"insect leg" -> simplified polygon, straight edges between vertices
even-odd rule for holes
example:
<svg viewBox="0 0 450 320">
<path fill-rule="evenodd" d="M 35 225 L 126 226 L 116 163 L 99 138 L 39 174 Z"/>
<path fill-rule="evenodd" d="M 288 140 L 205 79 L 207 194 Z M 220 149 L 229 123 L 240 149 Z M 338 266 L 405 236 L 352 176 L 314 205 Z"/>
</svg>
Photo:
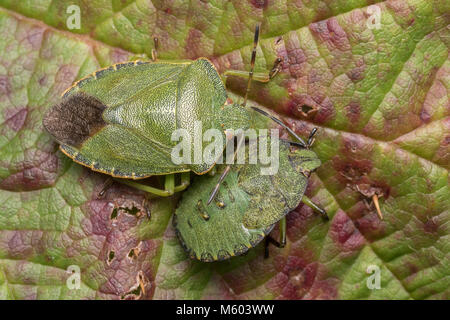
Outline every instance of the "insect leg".
<svg viewBox="0 0 450 320">
<path fill-rule="evenodd" d="M 165 190 L 169 192 L 171 195 L 174 194 L 175 190 L 175 175 L 173 174 L 169 174 L 165 176 Z"/>
<path fill-rule="evenodd" d="M 273 244 L 274 245 L 278 248 L 284 248 L 286 244 L 286 217 L 283 217 L 279 222 L 279 228 L 280 236 L 279 241 L 277 241 L 270 236 L 267 236 L 265 240 L 265 252 L 264 257 L 267 258 L 269 257 L 269 247 L 268 249 L 269 244 Z"/>
<path fill-rule="evenodd" d="M 259 40 L 259 36 L 260 26 L 256 24 L 254 36 L 253 47 L 251 58 L 251 62 L 250 71 L 248 72 L 241 70 L 229 70 L 225 71 L 222 75 L 222 80 L 226 88 L 226 84 L 228 76 L 233 76 L 248 79 L 247 84 L 244 100 L 242 106 L 246 106 L 247 101 L 251 86 L 252 79 L 253 80 L 264 83 L 268 82 L 278 74 L 281 69 L 282 58 L 277 58 L 274 63 L 271 70 L 269 72 L 259 73 L 254 73 L 254 67 L 256 59 L 257 47 Z"/>
<path fill-rule="evenodd" d="M 173 195 L 174 194 L 174 190 L 161 189 L 153 187 L 140 183 L 133 181 L 134 180 L 122 179 L 114 178 L 114 180 L 118 182 L 132 187 L 139 190 L 162 197 L 168 197 Z"/>
<path fill-rule="evenodd" d="M 110 177 L 108 177 L 104 183 L 102 188 L 100 192 L 98 193 L 97 198 L 102 198 L 106 192 L 111 186 L 113 182 L 113 179 Z"/>
<path fill-rule="evenodd" d="M 246 79 L 249 79 L 250 76 L 248 71 L 240 70 L 227 70 L 221 75 L 225 77 L 232 76 L 233 76 Z M 260 82 L 265 83 L 269 82 L 271 78 L 270 77 L 269 73 L 253 73 L 251 81 L 252 80 L 254 80 Z"/>
<path fill-rule="evenodd" d="M 146 215 L 149 220 L 151 219 L 151 211 L 149 207 L 149 203 L 147 198 L 146 196 L 142 203 L 142 207 L 144 208 Z"/>
<path fill-rule="evenodd" d="M 250 71 L 248 72 L 240 70 L 228 70 L 223 73 L 224 81 L 226 85 L 226 78 L 229 76 L 235 76 L 248 79 L 246 91 L 244 99 L 243 106 L 247 105 L 246 104 L 251 85 L 251 82 L 253 78 L 257 81 L 264 82 L 268 82 L 270 79 L 269 73 L 265 74 L 254 74 L 254 66 L 256 58 L 256 51 L 259 39 L 259 30 L 260 26 L 256 24 L 255 30 L 254 37 Z"/>
<path fill-rule="evenodd" d="M 280 67 L 282 60 L 281 58 L 277 58 L 275 61 L 271 71 L 267 72 L 253 72 L 251 80 L 254 80 L 258 82 L 266 83 L 268 82 L 277 75 L 280 70 Z M 225 84 L 228 76 L 233 76 L 246 79 L 249 79 L 250 75 L 251 74 L 247 71 L 241 70 L 226 70 L 222 75 Z"/>
<path fill-rule="evenodd" d="M 179 192 L 185 190 L 190 184 L 190 172 L 185 172 L 181 173 L 181 181 L 180 185 L 176 186 L 175 185 L 174 192 Z"/>
<path fill-rule="evenodd" d="M 246 97 L 244 102 L 244 106 L 245 106 L 248 93 L 250 90 L 250 84 L 252 80 L 265 83 L 269 81 L 276 76 L 281 69 L 282 58 L 277 58 L 274 63 L 273 66 L 269 72 L 259 73 L 254 73 L 254 66 L 256 58 L 256 51 L 259 40 L 259 24 L 255 28 L 253 47 L 251 59 L 251 67 L 250 72 L 239 70 L 228 70 L 223 73 L 224 81 L 226 84 L 226 78 L 229 76 L 234 76 L 242 78 L 248 79 Z"/>
<path fill-rule="evenodd" d="M 280 242 L 280 246 L 281 248 L 285 247 L 286 243 L 286 217 L 283 217 L 279 222 Z"/>
<path fill-rule="evenodd" d="M 247 101 L 251 86 L 251 82 L 254 76 L 254 68 L 256 57 L 257 47 L 259 39 L 259 30 L 260 28 L 258 24 L 255 29 L 254 39 L 251 60 L 251 64 L 250 71 L 248 74 L 248 79 L 246 91 L 244 98 L 244 102 L 243 102 L 242 106 L 246 106 Z M 301 145 L 305 148 L 307 148 L 307 144 L 292 130 L 287 126 L 280 120 L 270 115 L 266 112 L 258 108 L 252 106 L 251 108 L 256 111 L 276 122 L 276 123 L 280 125 L 284 128 L 298 140 Z M 272 69 L 267 76 L 267 82 L 276 75 L 279 71 L 280 65 L 282 61 L 282 58 L 277 58 Z M 225 76 L 230 75 L 238 75 L 239 73 L 232 71 L 230 72 L 225 72 Z"/>
<path fill-rule="evenodd" d="M 302 199 L 302 202 L 314 210 L 322 215 L 323 219 L 328 220 L 329 220 L 329 218 L 325 210 L 317 205 L 313 202 L 306 196 L 304 195 Z"/>
</svg>

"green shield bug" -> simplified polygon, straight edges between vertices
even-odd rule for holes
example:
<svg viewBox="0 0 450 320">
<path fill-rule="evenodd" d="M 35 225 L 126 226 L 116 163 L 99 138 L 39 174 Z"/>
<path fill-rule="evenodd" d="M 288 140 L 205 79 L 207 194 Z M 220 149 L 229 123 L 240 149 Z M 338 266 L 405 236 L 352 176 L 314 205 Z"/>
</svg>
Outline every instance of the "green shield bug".
<svg viewBox="0 0 450 320">
<path fill-rule="evenodd" d="M 201 123 L 203 131 L 210 129 L 222 130 L 222 152 L 228 142 L 235 137 L 227 134 L 228 129 L 247 129 L 250 122 L 248 110 L 245 106 L 251 80 L 266 82 L 277 73 L 280 58 L 276 61 L 273 69 L 266 73 L 253 73 L 260 26 L 256 26 L 250 72 L 228 70 L 222 76 L 237 76 L 249 79 L 243 105 L 232 102 L 228 97 L 223 80 L 211 62 L 204 57 L 193 61 L 170 62 L 156 61 L 156 50 L 152 51 L 153 62 L 135 61 L 117 64 L 97 71 L 77 82 L 64 93 L 61 102 L 50 109 L 44 116 L 43 124 L 46 129 L 60 144 L 61 151 L 78 163 L 116 178 L 140 179 L 155 175 L 166 175 L 165 190 L 155 188 L 125 179 L 121 182 L 160 196 L 169 196 L 186 188 L 189 183 L 189 171 L 201 175 L 211 170 L 217 161 L 207 162 L 203 159 L 197 162 L 175 164 L 171 158 L 171 152 L 178 142 L 172 141 L 172 133 L 177 129 L 184 129 L 193 137 L 197 134 L 195 123 Z M 191 151 L 191 159 L 195 157 L 196 146 L 193 141 L 189 146 Z M 181 184 L 176 187 L 174 174 L 181 173 Z M 207 143 L 200 138 L 200 149 L 204 149 Z"/>
<path fill-rule="evenodd" d="M 315 153 L 309 149 L 315 129 L 308 140 L 308 149 L 292 148 L 292 142 L 279 140 L 279 164 L 277 172 L 272 175 L 260 175 L 261 164 L 233 164 L 212 204 L 207 206 L 209 195 L 208 190 L 216 184 L 216 178 L 209 176 L 195 177 L 191 187 L 183 194 L 173 218 L 173 222 L 178 238 L 191 258 L 207 262 L 224 260 L 244 253 L 256 245 L 267 236 L 265 244 L 272 243 L 279 247 L 283 247 L 286 242 L 286 223 L 285 216 L 299 205 L 300 200 L 322 214 L 324 218 L 328 219 L 326 212 L 312 202 L 304 195 L 310 173 L 320 166 L 321 162 Z M 268 235 L 278 221 L 280 221 L 280 241 L 273 240 Z M 247 147 L 247 157 L 256 151 Z M 224 171 L 226 166 L 220 165 L 217 171 Z"/>
</svg>

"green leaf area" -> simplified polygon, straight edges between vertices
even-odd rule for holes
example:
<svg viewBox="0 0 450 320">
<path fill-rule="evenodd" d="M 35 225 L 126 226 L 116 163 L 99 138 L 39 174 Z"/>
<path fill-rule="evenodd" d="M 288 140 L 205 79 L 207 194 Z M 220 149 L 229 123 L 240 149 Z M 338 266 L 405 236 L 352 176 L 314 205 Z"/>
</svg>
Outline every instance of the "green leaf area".
<svg viewBox="0 0 450 320">
<path fill-rule="evenodd" d="M 445 0 L 314 0 L 310 1 L 140 0 L 0 0 L 0 299 L 128 299 L 450 299 L 450 106 L 449 99 L 450 77 L 450 3 Z M 61 154 L 42 126 L 42 115 L 74 81 L 98 69 L 138 54 L 150 56 L 154 37 L 160 40 L 159 57 L 163 59 L 210 58 L 221 72 L 227 69 L 249 70 L 254 25 L 262 24 L 255 71 L 269 70 L 277 56 L 283 59 L 282 71 L 268 84 L 254 84 L 250 96 L 251 102 L 276 111 L 298 134 L 306 136 L 313 126 L 320 128 L 313 148 L 324 164 L 311 178 L 307 195 L 326 209 L 331 218 L 327 223 L 302 204 L 287 217 L 287 245 L 285 249 L 270 248 L 270 258 L 264 259 L 261 245 L 247 255 L 218 263 L 202 263 L 190 260 L 179 245 L 170 222 L 178 197 L 151 200 L 145 205 L 143 193 L 115 182 L 102 199 L 97 197 L 107 177 L 82 167 Z M 72 16 L 66 9 L 73 4 L 80 5 L 82 28 L 69 30 L 66 21 Z M 80 289 L 72 289 L 66 284 L 69 266 L 79 266 L 81 274 Z M 229 78 L 227 88 L 241 98 L 247 82 Z M 371 196 L 375 192 L 379 194 L 384 220 L 378 219 Z M 375 266 L 380 272 L 380 289 L 369 289 L 374 274 L 367 271 Z M 379 12 L 379 27 L 370 24 L 374 12 Z M 151 219 L 145 214 L 144 206 L 149 208 Z M 276 228 L 271 236 L 279 236 Z"/>
</svg>

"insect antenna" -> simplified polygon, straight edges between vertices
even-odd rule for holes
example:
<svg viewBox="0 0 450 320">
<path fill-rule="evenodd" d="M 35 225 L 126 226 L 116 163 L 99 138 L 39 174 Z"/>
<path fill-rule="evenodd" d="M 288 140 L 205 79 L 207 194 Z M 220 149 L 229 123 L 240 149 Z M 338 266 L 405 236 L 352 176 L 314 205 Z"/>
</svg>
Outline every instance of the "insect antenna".
<svg viewBox="0 0 450 320">
<path fill-rule="evenodd" d="M 308 148 L 310 146 L 290 128 L 280 120 L 272 116 L 263 110 L 256 107 L 251 106 L 252 109 L 265 116 L 269 118 L 281 126 L 285 129 L 293 136 L 299 141 L 292 144 L 297 144 L 304 148 Z"/>
<path fill-rule="evenodd" d="M 221 175 L 218 182 L 212 192 L 208 200 L 207 205 L 208 205 L 212 202 L 219 190 L 222 183 L 226 176 L 229 172 L 231 168 L 230 164 L 229 166 L 228 164 L 225 169 Z"/>
<path fill-rule="evenodd" d="M 98 193 L 97 198 L 102 198 L 105 194 L 107 190 L 111 187 L 114 181 L 113 180 L 111 177 L 108 177 L 104 183 L 100 192 Z"/>
<path fill-rule="evenodd" d="M 247 84 L 246 92 L 244 97 L 244 101 L 242 106 L 246 106 L 247 101 L 251 86 L 252 78 L 253 78 L 254 68 L 256 57 L 257 47 L 259 39 L 259 35 L 260 27 L 258 23 L 255 28 L 255 32 L 254 37 L 252 54 L 251 59 L 251 65 L 249 73 L 249 76 Z"/>
</svg>

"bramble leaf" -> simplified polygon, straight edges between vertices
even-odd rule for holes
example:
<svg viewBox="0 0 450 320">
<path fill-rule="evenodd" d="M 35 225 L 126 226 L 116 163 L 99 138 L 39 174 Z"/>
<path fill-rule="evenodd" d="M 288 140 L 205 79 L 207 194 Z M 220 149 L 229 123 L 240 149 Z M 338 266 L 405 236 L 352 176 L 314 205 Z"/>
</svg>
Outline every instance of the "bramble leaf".
<svg viewBox="0 0 450 320">
<path fill-rule="evenodd" d="M 172 1 L 128 0 L 61 1 L 39 0 L 28 1 L 0 0 L 0 299 L 71 299 L 88 298 L 111 299 L 233 299 L 450 299 L 450 293 L 450 177 L 450 73 L 449 50 L 450 7 L 446 0 L 260 1 Z M 151 55 L 154 36 L 159 38 L 158 56 L 162 59 L 193 59 L 203 56 L 210 58 L 221 72 L 227 69 L 249 70 L 254 25 L 263 23 L 255 71 L 269 70 L 277 57 L 283 58 L 282 71 L 268 84 L 254 84 L 250 96 L 252 102 L 274 110 L 298 133 L 304 136 L 315 126 L 320 129 L 313 148 L 324 163 L 310 180 L 307 195 L 326 209 L 332 220 L 324 222 L 306 206 L 301 205 L 288 216 L 288 243 L 285 249 L 270 248 L 270 259 L 264 259 L 261 245 L 240 257 L 225 262 L 208 264 L 189 260 L 176 239 L 170 222 L 178 197 L 145 200 L 144 193 L 114 182 L 103 197 L 97 197 L 107 177 L 82 167 L 58 152 L 57 145 L 42 128 L 42 115 L 74 81 L 100 68 L 139 54 Z M 246 81 L 230 78 L 226 86 L 239 97 L 245 92 Z M 80 7 L 80 29 L 69 29 L 67 22 L 76 11 L 67 9 L 72 4 Z M 372 200 L 373 193 L 379 194 L 384 221 L 378 219 Z M 80 269 L 80 288 L 73 290 L 74 276 L 70 271 Z M 374 280 L 379 270 L 380 289 Z"/>
</svg>

